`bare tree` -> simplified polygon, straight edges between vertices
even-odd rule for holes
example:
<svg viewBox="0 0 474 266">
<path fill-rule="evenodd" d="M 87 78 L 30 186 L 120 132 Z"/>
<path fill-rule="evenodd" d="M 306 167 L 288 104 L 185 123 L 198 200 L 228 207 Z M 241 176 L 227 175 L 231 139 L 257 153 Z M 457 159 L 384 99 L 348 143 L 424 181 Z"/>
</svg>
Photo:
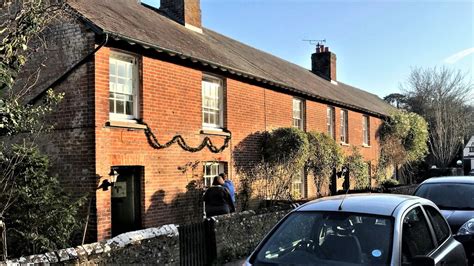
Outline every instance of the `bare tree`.
<svg viewBox="0 0 474 266">
<path fill-rule="evenodd" d="M 404 93 L 407 101 L 407 106 L 409 110 L 418 114 L 425 118 L 429 125 L 429 145 L 432 163 L 442 168 L 447 167 L 456 156 L 465 138 L 473 124 L 472 107 L 473 85 L 462 72 L 444 68 L 431 68 L 423 69 L 419 68 L 413 69 L 407 81 L 402 87 Z"/>
</svg>

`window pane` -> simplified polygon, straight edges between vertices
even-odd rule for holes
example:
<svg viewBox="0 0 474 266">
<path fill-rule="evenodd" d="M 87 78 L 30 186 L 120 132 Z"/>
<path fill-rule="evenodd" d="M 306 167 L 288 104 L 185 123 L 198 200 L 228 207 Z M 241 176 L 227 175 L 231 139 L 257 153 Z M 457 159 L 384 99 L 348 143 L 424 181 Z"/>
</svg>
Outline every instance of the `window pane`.
<svg viewBox="0 0 474 266">
<path fill-rule="evenodd" d="M 114 113 L 115 109 L 114 111 L 114 100 L 109 100 L 109 111 L 110 113 Z"/>
<path fill-rule="evenodd" d="M 128 115 L 132 115 L 133 113 L 133 102 L 127 101 L 126 104 L 126 114 Z"/>
<path fill-rule="evenodd" d="M 125 77 L 126 77 L 126 68 L 125 64 L 121 63 L 118 66 L 118 76 Z"/>
<path fill-rule="evenodd" d="M 126 82 L 125 89 L 125 91 L 124 91 L 126 94 L 133 95 L 133 83 L 132 79 L 128 79 Z"/>
<path fill-rule="evenodd" d="M 116 113 L 120 114 L 124 114 L 125 113 L 124 111 L 125 105 L 124 107 L 124 102 L 122 101 L 116 101 Z"/>
<path fill-rule="evenodd" d="M 412 258 L 419 255 L 426 255 L 435 248 L 432 238 L 431 233 L 424 215 L 420 207 L 416 207 L 407 214 L 403 220 L 402 237 L 402 263 L 407 263 L 411 262 Z"/>
<path fill-rule="evenodd" d="M 117 68 L 116 65 L 116 61 L 112 59 L 111 58 L 109 66 L 110 68 L 110 74 L 115 75 L 116 75 Z"/>
<path fill-rule="evenodd" d="M 450 236 L 450 232 L 449 228 L 445 220 L 441 214 L 434 208 L 430 206 L 423 206 L 426 211 L 431 221 L 434 230 L 436 235 L 437 240 L 439 245 Z"/>
</svg>

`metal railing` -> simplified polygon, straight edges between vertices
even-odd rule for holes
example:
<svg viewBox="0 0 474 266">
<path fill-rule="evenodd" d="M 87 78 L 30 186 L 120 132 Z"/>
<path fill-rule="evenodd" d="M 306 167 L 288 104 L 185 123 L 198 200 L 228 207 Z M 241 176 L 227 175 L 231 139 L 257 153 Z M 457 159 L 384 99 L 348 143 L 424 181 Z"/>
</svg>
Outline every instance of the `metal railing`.
<svg viewBox="0 0 474 266">
<path fill-rule="evenodd" d="M 217 253 L 216 244 L 214 219 L 206 219 L 202 222 L 185 225 L 180 225 L 178 229 L 179 233 L 180 257 L 180 265 L 186 266 L 191 265 L 195 266 L 206 265 L 212 265 L 216 258 Z"/>
</svg>

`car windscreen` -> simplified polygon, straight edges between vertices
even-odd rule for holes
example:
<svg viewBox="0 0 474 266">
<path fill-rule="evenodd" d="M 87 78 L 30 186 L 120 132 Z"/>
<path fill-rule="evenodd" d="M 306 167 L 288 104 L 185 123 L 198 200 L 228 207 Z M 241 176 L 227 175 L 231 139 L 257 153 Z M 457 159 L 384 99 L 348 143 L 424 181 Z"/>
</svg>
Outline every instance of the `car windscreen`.
<svg viewBox="0 0 474 266">
<path fill-rule="evenodd" d="M 445 210 L 474 210 L 474 184 L 452 183 L 434 183 L 430 184 L 422 184 L 415 193 L 416 196 L 422 197 L 430 200 L 434 202 L 440 209 Z"/>
<path fill-rule="evenodd" d="M 305 264 L 322 265 L 377 265 L 390 264 L 393 223 L 391 217 L 341 212 L 294 212 L 275 230 L 253 257 L 253 265 Z"/>
</svg>

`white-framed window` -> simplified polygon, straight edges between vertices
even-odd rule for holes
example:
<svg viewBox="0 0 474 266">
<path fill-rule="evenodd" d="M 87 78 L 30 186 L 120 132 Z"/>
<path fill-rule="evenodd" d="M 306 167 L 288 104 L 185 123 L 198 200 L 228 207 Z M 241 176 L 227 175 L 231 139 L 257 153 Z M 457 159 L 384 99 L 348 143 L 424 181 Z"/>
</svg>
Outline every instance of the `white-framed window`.
<svg viewBox="0 0 474 266">
<path fill-rule="evenodd" d="M 304 104 L 302 100 L 298 98 L 293 98 L 293 112 L 292 126 L 299 129 L 304 130 Z"/>
<path fill-rule="evenodd" d="M 335 139 L 335 108 L 331 106 L 328 106 L 327 109 L 327 131 L 328 135 Z"/>
<path fill-rule="evenodd" d="M 225 172 L 225 163 L 223 162 L 218 162 L 212 161 L 214 162 L 207 162 L 203 163 L 203 173 L 204 183 L 205 187 L 210 187 L 212 184 L 214 177 L 220 174 L 221 173 Z"/>
<path fill-rule="evenodd" d="M 296 174 L 292 176 L 291 189 L 291 195 L 296 199 L 300 199 L 305 197 L 304 182 L 305 179 L 304 170 L 301 170 L 299 174 Z"/>
<path fill-rule="evenodd" d="M 340 141 L 343 143 L 349 143 L 348 134 L 348 111 L 346 110 L 341 110 L 340 115 Z"/>
<path fill-rule="evenodd" d="M 370 120 L 369 116 L 365 115 L 363 117 L 362 133 L 363 131 L 363 145 L 369 146 L 370 144 Z"/>
<path fill-rule="evenodd" d="M 138 89 L 139 85 L 138 76 L 138 65 L 137 58 L 134 56 L 126 54 L 113 52 L 109 59 L 109 116 L 111 120 L 130 120 L 138 118 L 138 110 L 139 102 Z"/>
<path fill-rule="evenodd" d="M 204 74 L 202 82 L 202 118 L 203 128 L 219 129 L 223 128 L 223 83 L 222 79 L 221 79 Z"/>
</svg>

